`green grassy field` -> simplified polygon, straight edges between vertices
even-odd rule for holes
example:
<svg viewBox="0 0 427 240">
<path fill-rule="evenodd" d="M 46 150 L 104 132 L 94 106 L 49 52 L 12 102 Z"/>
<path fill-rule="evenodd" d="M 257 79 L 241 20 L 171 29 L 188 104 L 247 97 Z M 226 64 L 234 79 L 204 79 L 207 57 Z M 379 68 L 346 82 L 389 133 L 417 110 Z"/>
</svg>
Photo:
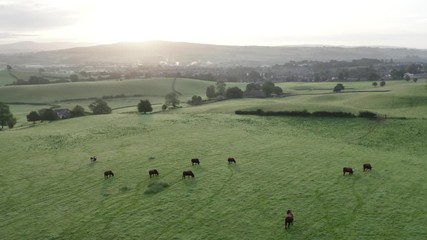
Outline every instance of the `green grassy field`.
<svg viewBox="0 0 427 240">
<path fill-rule="evenodd" d="M 0 101 L 7 102 L 15 102 L 46 103 L 70 99 L 77 99 L 117 95 L 122 94 L 129 96 L 135 95 L 154 96 L 159 96 L 163 97 L 168 93 L 172 91 L 172 83 L 173 79 L 166 79 L 153 78 L 149 79 L 139 79 L 120 81 L 116 80 L 93 82 L 84 82 L 38 85 L 14 86 L 0 87 Z M 176 90 L 182 93 L 183 97 L 187 97 L 194 92 L 199 93 L 204 93 L 206 89 L 212 82 L 184 79 L 178 79 L 179 84 Z M 190 94 L 184 87 L 191 85 Z"/>
<path fill-rule="evenodd" d="M 423 239 L 427 237 L 427 222 L 425 194 L 427 188 L 426 179 L 427 131 L 425 101 L 427 94 L 427 83 L 422 81 L 416 84 L 398 83 L 388 86 L 391 91 L 383 93 L 356 93 L 305 95 L 271 99 L 246 99 L 227 101 L 147 115 L 137 114 L 134 108 L 120 108 L 109 115 L 84 117 L 21 127 L 0 132 L 0 163 L 3 170 L 0 174 L 0 236 L 5 239 Z M 236 109 L 257 109 L 276 110 L 298 109 L 319 110 L 344 109 L 356 111 L 367 109 L 411 119 L 387 119 L 380 121 L 359 119 L 237 116 L 233 114 Z M 288 231 L 282 228 L 286 209 L 292 209 L 295 215 L 294 225 Z M 182 170 L 193 169 L 196 179 L 181 179 Z M 179 90 L 190 96 L 206 88 L 202 81 L 197 91 L 188 88 Z M 343 166 L 355 167 L 354 176 L 342 176 Z M 160 176 L 150 180 L 148 172 L 152 167 L 160 170 Z M 115 174 L 115 178 L 104 180 L 103 172 L 110 168 Z M 372 163 L 373 172 L 362 172 L 362 163 Z M 201 159 L 201 166 L 191 166 L 190 160 L 193 156 Z M 230 155 L 236 158 L 237 165 L 227 165 L 227 159 Z M 98 162 L 91 164 L 88 157 L 98 155 Z M 162 183 L 167 183 L 170 187 L 160 188 Z"/>
<path fill-rule="evenodd" d="M 172 86 L 173 78 L 159 79 L 161 78 L 153 78 L 149 79 L 137 79 L 121 81 L 116 80 L 110 81 L 66 83 L 41 85 L 7 86 L 0 88 L 0 102 L 4 102 L 9 103 L 11 110 L 18 119 L 19 125 L 25 125 L 26 118 L 25 117 L 28 113 L 45 107 L 49 104 L 70 109 L 79 104 L 89 111 L 88 105 L 94 100 L 87 100 L 87 98 L 91 98 L 107 96 L 114 96 L 122 94 L 127 96 L 142 95 L 141 97 L 131 97 L 107 99 L 109 106 L 118 110 L 115 112 L 132 111 L 136 111 L 136 107 L 141 99 L 149 99 L 153 105 L 155 111 L 159 111 L 165 100 L 164 96 L 168 93 L 172 91 Z M 176 90 L 182 94 L 179 98 L 184 103 L 194 95 L 200 95 L 204 96 L 207 86 L 215 84 L 211 82 L 188 79 L 178 79 L 176 85 Z M 65 101 L 70 99 L 73 101 Z M 43 106 L 37 105 L 33 104 L 40 104 Z"/>
<path fill-rule="evenodd" d="M 14 82 L 15 79 L 10 76 L 6 70 L 0 70 L 0 87 L 6 85 L 6 84 L 10 84 Z"/>
<path fill-rule="evenodd" d="M 65 78 L 69 78 L 69 74 L 61 73 L 47 72 L 43 72 L 41 73 L 37 70 L 19 70 L 13 69 L 12 72 L 14 75 L 20 79 L 24 80 L 28 80 L 31 76 L 37 76 L 37 77 L 41 76 L 50 80 L 56 80 Z M 6 71 L 8 70 L 1 70 L 0 73 L 0 86 L 3 86 L 7 84 L 11 84 L 15 82 L 16 80 Z"/>
</svg>

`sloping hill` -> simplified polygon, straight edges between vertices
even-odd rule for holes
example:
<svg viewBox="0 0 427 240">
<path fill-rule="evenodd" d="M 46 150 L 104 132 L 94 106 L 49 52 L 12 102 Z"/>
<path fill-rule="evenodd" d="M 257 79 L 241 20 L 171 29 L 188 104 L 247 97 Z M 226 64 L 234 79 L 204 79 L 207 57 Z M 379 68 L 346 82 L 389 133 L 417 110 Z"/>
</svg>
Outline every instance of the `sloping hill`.
<svg viewBox="0 0 427 240">
<path fill-rule="evenodd" d="M 419 211 L 427 207 L 425 199 L 426 182 L 426 141 L 427 125 L 424 120 L 388 120 L 382 123 L 363 119 L 319 119 L 242 116 L 209 113 L 183 114 L 179 110 L 169 114 L 117 114 L 84 117 L 0 132 L 0 142 L 4 143 L 0 152 L 0 163 L 2 167 L 0 190 L 0 234 L 10 240 L 33 239 L 279 239 L 360 239 L 416 239 L 427 234 L 427 216 Z M 287 231 L 283 229 L 283 218 L 287 209 L 292 209 L 295 215 L 294 225 Z M 195 174 L 195 179 L 182 179 L 182 171 L 190 168 Z M 355 175 L 342 176 L 343 166 L 355 167 Z M 361 165 L 369 161 L 374 169 L 370 172 L 362 172 Z M 158 168 L 160 177 L 149 178 L 148 169 Z M 104 170 L 112 170 L 115 174 L 114 178 L 104 179 Z M 201 160 L 200 166 L 191 166 L 190 159 L 196 156 Z M 229 165 L 226 159 L 231 156 L 236 157 L 237 165 Z M 90 163 L 89 156 L 98 156 L 97 163 Z"/>
<path fill-rule="evenodd" d="M 426 118 L 427 114 L 426 101 L 427 103 L 427 82 L 423 80 L 416 83 L 407 82 L 403 81 L 389 81 L 385 87 L 380 89 L 372 86 L 371 82 L 361 82 L 345 83 L 346 88 L 351 89 L 340 93 L 333 93 L 332 90 L 335 83 L 282 83 L 278 85 L 283 88 L 285 92 L 294 94 L 292 96 L 281 98 L 251 99 L 243 99 L 231 101 L 224 101 L 192 108 L 187 108 L 182 110 L 191 113 L 203 112 L 208 113 L 232 113 L 237 110 L 254 110 L 261 109 L 265 111 L 299 111 L 306 110 L 311 112 L 316 111 L 339 111 L 350 112 L 357 114 L 361 111 L 371 111 L 391 117 Z"/>
<path fill-rule="evenodd" d="M 20 42 L 8 44 L 0 44 L 0 54 L 6 54 L 23 53 L 34 52 L 47 51 L 51 51 L 61 49 L 65 49 L 77 47 L 80 47 L 91 46 L 95 44 L 87 43 L 64 42 L 52 42 L 40 43 L 28 41 L 23 41 L 25 42 Z"/>
<path fill-rule="evenodd" d="M 363 58 L 392 59 L 403 61 L 409 57 L 412 60 L 427 61 L 427 50 L 396 48 L 360 47 L 335 47 L 327 46 L 323 47 L 297 46 L 277 46 L 273 47 L 265 46 L 229 46 L 175 42 L 155 41 L 135 43 L 119 43 L 107 45 L 102 45 L 90 47 L 85 47 L 23 55 L 11 56 L 0 56 L 0 61 L 7 62 L 12 64 L 19 63 L 71 63 L 76 64 L 100 62 L 123 63 L 140 63 L 148 65 L 156 65 L 161 61 L 171 61 L 174 65 L 177 61 L 182 65 L 187 65 L 192 63 L 198 61 L 204 64 L 219 66 L 232 66 L 236 65 L 251 66 L 282 64 L 292 60 L 320 60 L 324 61 L 335 60 L 350 60 Z"/>
<path fill-rule="evenodd" d="M 6 84 L 10 84 L 14 82 L 15 80 L 8 72 L 7 70 L 0 70 L 0 87 L 6 85 Z"/>
<path fill-rule="evenodd" d="M 163 97 L 168 93 L 172 91 L 173 78 L 152 78 L 148 79 L 137 79 L 120 81 L 116 80 L 107 81 L 89 82 L 63 83 L 56 84 L 34 85 L 10 86 L 0 87 L 0 101 L 12 103 L 51 103 L 57 101 L 76 99 L 82 99 L 107 96 L 113 96 L 120 95 L 131 96 L 135 95 L 148 97 L 150 96 Z M 207 86 L 213 84 L 212 82 L 189 79 L 177 79 L 176 87 L 178 91 L 182 93 L 184 97 L 190 97 L 193 95 L 204 95 Z"/>
</svg>

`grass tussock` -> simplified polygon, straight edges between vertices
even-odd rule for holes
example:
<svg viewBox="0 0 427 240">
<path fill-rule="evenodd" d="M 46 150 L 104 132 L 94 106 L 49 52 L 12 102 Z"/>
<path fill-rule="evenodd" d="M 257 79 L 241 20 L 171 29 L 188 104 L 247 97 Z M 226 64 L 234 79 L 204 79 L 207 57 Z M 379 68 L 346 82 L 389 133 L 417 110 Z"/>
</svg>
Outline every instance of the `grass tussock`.
<svg viewBox="0 0 427 240">
<path fill-rule="evenodd" d="M 164 182 L 153 182 L 148 185 L 146 190 L 143 192 L 146 194 L 154 194 L 158 193 L 162 191 L 166 188 L 170 186 L 168 183 Z"/>
</svg>

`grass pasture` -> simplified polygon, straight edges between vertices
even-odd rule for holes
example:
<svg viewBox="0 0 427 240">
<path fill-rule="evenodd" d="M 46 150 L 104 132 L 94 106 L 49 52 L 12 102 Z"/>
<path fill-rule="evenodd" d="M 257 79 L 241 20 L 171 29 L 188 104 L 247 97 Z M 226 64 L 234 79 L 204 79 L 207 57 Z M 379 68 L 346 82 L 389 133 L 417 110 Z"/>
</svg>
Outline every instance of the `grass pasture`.
<svg viewBox="0 0 427 240">
<path fill-rule="evenodd" d="M 302 95 L 282 98 L 230 100 L 147 115 L 135 113 L 135 107 L 121 108 L 139 99 L 116 99 L 108 102 L 115 108 L 112 115 L 90 116 L 27 126 L 1 131 L 0 174 L 0 238 L 6 239 L 245 239 L 425 239 L 427 235 L 427 220 L 425 194 L 427 187 L 427 164 L 425 160 L 427 153 L 427 132 L 425 100 L 427 96 L 427 83 L 420 80 L 417 84 L 398 82 L 388 85 L 389 92 L 367 92 L 332 94 L 305 94 L 309 86 L 285 85 L 284 89 L 293 89 Z M 381 121 L 357 119 L 242 116 L 233 114 L 236 109 L 258 109 L 267 110 L 341 110 L 352 111 L 369 110 L 406 119 L 387 118 Z M 185 96 L 202 95 L 210 82 L 177 81 L 177 90 Z M 121 94 L 125 84 L 143 84 L 137 81 L 110 83 L 118 87 L 99 93 L 104 95 Z M 288 230 L 283 230 L 284 216 L 287 209 L 292 209 L 295 215 L 294 225 Z M 34 105 L 11 105 L 11 111 L 21 119 L 26 111 Z M 193 169 L 196 179 L 181 179 L 182 170 Z M 342 176 L 343 166 L 355 167 L 354 176 Z M 150 179 L 147 170 L 157 167 L 161 176 Z M 115 174 L 114 178 L 105 180 L 102 173 L 110 168 Z M 372 164 L 373 172 L 362 172 L 362 165 L 367 162 Z M 191 166 L 190 160 L 197 156 L 201 162 L 200 166 Z M 227 160 L 231 156 L 236 158 L 237 165 L 228 165 Z M 165 80 L 163 88 L 170 90 L 171 80 Z M 357 82 L 353 88 L 362 90 L 366 86 Z M 160 90 L 155 102 L 161 103 L 163 94 Z M 97 163 L 90 163 L 89 156 L 98 156 Z M 73 106 L 77 102 L 61 102 Z M 22 102 L 31 102 L 23 97 Z"/>
<path fill-rule="evenodd" d="M 26 116 L 28 113 L 45 107 L 56 106 L 72 109 L 75 105 L 81 105 L 89 112 L 88 106 L 93 100 L 87 98 L 101 98 L 104 96 L 114 96 L 123 94 L 128 97 L 118 98 L 106 99 L 110 107 L 119 113 L 136 111 L 136 107 L 141 99 L 149 99 L 153 106 L 153 111 L 160 111 L 165 100 L 164 96 L 168 93 L 172 91 L 173 78 L 153 78 L 149 79 L 137 79 L 120 81 L 116 80 L 107 81 L 87 82 L 66 83 L 39 85 L 5 86 L 0 88 L 0 102 L 9 103 L 12 112 L 18 120 L 18 126 L 25 126 Z M 189 79 L 177 79 L 175 89 L 181 94 L 179 98 L 184 103 L 194 95 L 199 95 L 204 96 L 207 86 L 215 84 L 211 82 Z M 136 95 L 141 97 L 132 97 Z"/>
<path fill-rule="evenodd" d="M 1 219 L 0 234 L 8 239 L 258 239 L 340 239 L 342 235 L 349 239 L 414 239 L 426 235 L 427 216 L 421 211 L 427 207 L 423 194 L 426 190 L 425 137 L 427 130 L 424 120 L 387 120 L 383 122 L 363 120 L 280 118 L 201 113 L 197 114 L 118 114 L 80 118 L 40 125 L 20 130 L 2 132 L 0 139 L 4 143 L 0 156 L 3 171 L 1 175 Z M 288 208 L 295 212 L 294 226 L 288 232 L 283 229 L 283 217 Z M 181 180 L 181 171 L 192 168 L 196 179 Z M 155 183 L 170 185 L 152 194 L 144 194 Z M 342 176 L 342 166 L 352 166 L 357 170 L 353 176 Z M 149 179 L 147 171 L 156 167 L 160 172 L 160 178 Z M 109 169 L 116 173 L 113 179 L 103 180 L 103 171 Z M 366 161 L 373 165 L 373 172 L 365 173 L 360 170 Z M 192 167 L 189 160 L 193 157 L 199 157 L 202 165 Z M 226 160 L 230 156 L 236 157 L 238 164 L 229 166 Z M 93 155 L 98 155 L 98 162 L 91 164 L 88 158 Z"/>
<path fill-rule="evenodd" d="M 15 102 L 38 103 L 49 103 L 63 100 L 92 98 L 94 97 L 113 96 L 121 94 L 128 96 L 136 95 L 151 96 L 158 96 L 163 97 L 168 93 L 172 91 L 172 85 L 173 79 L 169 78 L 164 79 L 158 78 L 152 78 L 148 79 L 118 80 L 90 82 L 63 83 L 57 84 L 33 85 L 0 87 L 0 101 L 13 103 Z M 211 82 L 187 79 L 179 79 L 177 82 L 176 90 L 182 93 L 182 97 L 190 98 L 196 93 L 200 95 L 204 94 L 207 86 L 213 84 Z"/>
</svg>

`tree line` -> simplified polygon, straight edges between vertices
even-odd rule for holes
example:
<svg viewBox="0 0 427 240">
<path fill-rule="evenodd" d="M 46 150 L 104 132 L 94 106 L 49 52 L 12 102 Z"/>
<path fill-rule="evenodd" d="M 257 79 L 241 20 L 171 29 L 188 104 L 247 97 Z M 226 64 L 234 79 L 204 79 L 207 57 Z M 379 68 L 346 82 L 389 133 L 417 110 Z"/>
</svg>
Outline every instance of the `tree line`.
<svg viewBox="0 0 427 240">
<path fill-rule="evenodd" d="M 242 66 L 224 67 L 204 67 L 158 66 L 128 66 L 118 69 L 115 65 L 103 67 L 103 70 L 90 72 L 82 71 L 75 71 L 76 66 L 70 68 L 75 72 L 69 76 L 59 77 L 48 77 L 44 69 L 39 69 L 38 74 L 31 76 L 27 79 L 20 79 L 13 75 L 13 68 L 8 65 L 7 70 L 16 80 L 14 84 L 40 84 L 68 82 L 97 81 L 115 79 L 128 79 L 158 77 L 191 78 L 210 81 L 237 82 L 293 82 L 297 81 L 304 82 L 341 81 L 362 81 L 401 80 L 405 79 L 405 74 L 426 75 L 427 67 L 425 63 L 419 62 L 408 63 L 396 62 L 391 59 L 390 60 L 361 58 L 350 61 L 339 61 L 335 60 L 325 61 L 292 61 L 282 64 L 276 64 L 271 66 L 253 67 Z M 58 78 L 52 81 L 51 78 Z"/>
</svg>

